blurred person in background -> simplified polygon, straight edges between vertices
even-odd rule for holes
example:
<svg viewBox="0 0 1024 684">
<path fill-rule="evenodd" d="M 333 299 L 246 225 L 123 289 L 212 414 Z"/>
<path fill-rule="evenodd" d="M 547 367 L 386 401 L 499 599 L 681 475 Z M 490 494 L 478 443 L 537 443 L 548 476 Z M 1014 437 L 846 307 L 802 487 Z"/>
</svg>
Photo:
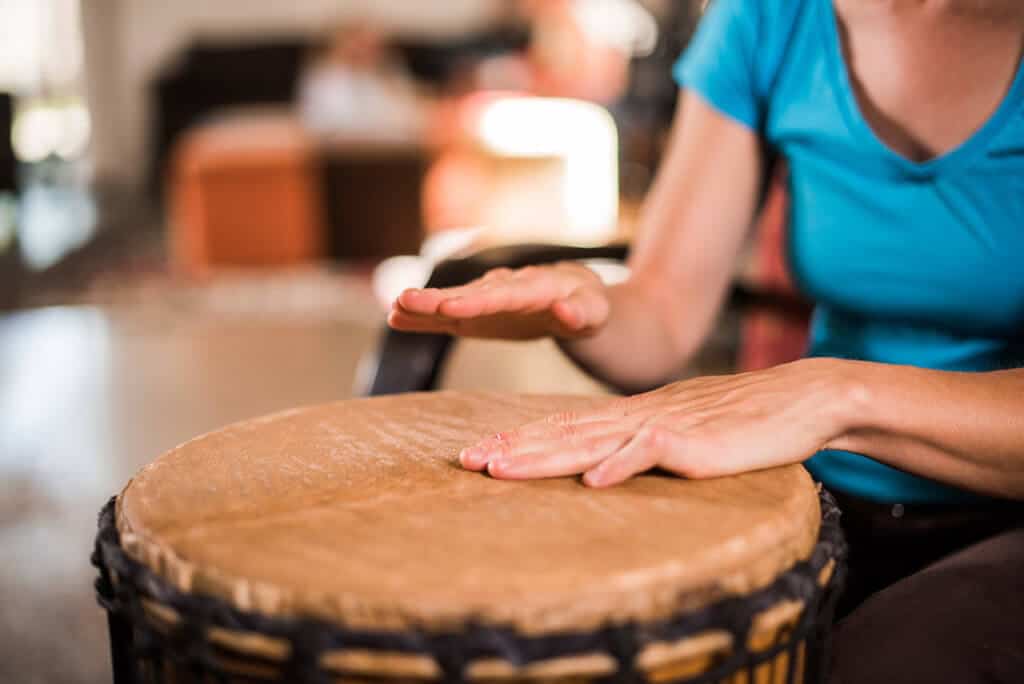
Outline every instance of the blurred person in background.
<svg viewBox="0 0 1024 684">
<path fill-rule="evenodd" d="M 836 638 L 836 682 L 1013 682 L 1024 672 L 1024 505 L 1024 172 L 1024 3 L 1007 0 L 715 0 L 674 72 L 682 93 L 676 123 L 658 178 L 647 199 L 629 281 L 607 287 L 591 270 L 575 263 L 492 272 L 474 283 L 448 290 L 409 290 L 395 301 L 389 321 L 396 329 L 505 339 L 555 338 L 586 370 L 636 394 L 587 413 L 558 415 L 470 446 L 459 456 L 463 467 L 506 479 L 583 475 L 585 485 L 607 488 L 655 466 L 691 478 L 715 477 L 800 462 L 837 495 L 851 548 L 849 585 Z M 786 158 L 790 199 L 788 256 L 800 289 L 817 303 L 807 359 L 755 372 L 672 382 L 712 330 L 757 208 L 772 157 Z"/>
<path fill-rule="evenodd" d="M 513 0 L 506 5 L 505 22 L 529 26 L 530 40 L 525 52 L 483 60 L 474 70 L 475 88 L 526 92 L 537 96 L 573 98 L 609 105 L 615 103 L 625 92 L 628 82 L 630 62 L 636 54 L 651 51 L 657 39 L 658 29 L 655 18 L 636 0 Z"/>
<path fill-rule="evenodd" d="M 340 27 L 334 32 L 322 53 L 316 56 L 302 77 L 298 99 L 300 116 L 307 127 L 317 134 L 342 138 L 412 140 L 418 139 L 424 127 L 422 106 L 412 82 L 395 53 L 389 48 L 387 35 L 370 24 L 354 23 Z"/>
<path fill-rule="evenodd" d="M 533 19 L 533 36 L 528 55 L 532 70 L 532 91 L 538 94 L 581 99 L 606 104 L 614 103 L 626 91 L 630 61 L 636 52 L 652 49 L 657 36 L 657 27 L 653 17 L 635 0 L 523 0 L 524 12 Z"/>
</svg>

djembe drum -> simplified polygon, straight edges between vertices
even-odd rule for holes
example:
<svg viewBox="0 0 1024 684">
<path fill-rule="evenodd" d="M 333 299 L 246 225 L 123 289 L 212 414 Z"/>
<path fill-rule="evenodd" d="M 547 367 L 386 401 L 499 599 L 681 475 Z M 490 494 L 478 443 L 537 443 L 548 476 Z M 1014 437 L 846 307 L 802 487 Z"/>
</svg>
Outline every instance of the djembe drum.
<svg viewBox="0 0 1024 684">
<path fill-rule="evenodd" d="M 346 401 L 243 422 L 191 441 L 162 456 L 139 473 L 101 515 L 94 561 L 100 569 L 99 597 L 109 613 L 116 682 L 129 682 L 727 682 L 742 683 L 816 681 L 822 676 L 832 603 L 842 574 L 844 546 L 832 502 L 799 465 L 702 482 L 652 472 L 609 490 L 590 490 L 573 478 L 523 482 L 498 481 L 457 467 L 459 449 L 483 437 L 562 410 L 586 408 L 595 398 L 436 393 Z"/>
</svg>

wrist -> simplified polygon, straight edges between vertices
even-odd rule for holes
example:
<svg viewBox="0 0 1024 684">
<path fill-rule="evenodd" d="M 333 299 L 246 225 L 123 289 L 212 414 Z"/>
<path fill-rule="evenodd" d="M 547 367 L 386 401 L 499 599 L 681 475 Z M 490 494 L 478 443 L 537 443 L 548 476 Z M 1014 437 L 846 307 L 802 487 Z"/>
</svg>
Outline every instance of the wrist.
<svg viewBox="0 0 1024 684">
<path fill-rule="evenodd" d="M 817 418 L 825 436 L 824 448 L 840 448 L 850 435 L 872 425 L 871 415 L 875 405 L 872 378 L 872 364 L 835 358 L 812 358 L 797 362 L 805 365 L 813 374 L 820 399 L 817 403 L 819 414 Z"/>
</svg>

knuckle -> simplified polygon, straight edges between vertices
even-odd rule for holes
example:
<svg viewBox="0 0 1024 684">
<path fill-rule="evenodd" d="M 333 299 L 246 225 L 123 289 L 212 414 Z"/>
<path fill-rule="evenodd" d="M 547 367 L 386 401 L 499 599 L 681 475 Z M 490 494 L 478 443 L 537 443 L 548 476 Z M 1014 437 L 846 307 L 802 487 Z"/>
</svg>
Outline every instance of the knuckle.
<svg viewBox="0 0 1024 684">
<path fill-rule="evenodd" d="M 672 444 L 674 437 L 671 431 L 660 425 L 652 425 L 643 429 L 644 444 L 649 448 L 659 451 L 669 448 Z"/>
<path fill-rule="evenodd" d="M 557 426 L 568 426 L 576 421 L 578 417 L 577 413 L 573 411 L 562 411 L 551 415 L 546 419 L 551 423 Z"/>
<path fill-rule="evenodd" d="M 559 436 L 562 440 L 570 442 L 575 442 L 578 438 L 580 434 L 579 426 L 571 422 L 559 424 L 558 430 Z"/>
<path fill-rule="evenodd" d="M 506 452 L 512 449 L 520 440 L 520 436 L 517 431 L 505 431 L 497 433 L 494 437 L 495 448 Z"/>
<path fill-rule="evenodd" d="M 495 437 L 480 442 L 480 446 L 486 451 L 490 460 L 493 460 L 511 455 L 511 448 L 507 443 L 499 440 Z"/>
<path fill-rule="evenodd" d="M 605 407 L 605 411 L 613 418 L 623 418 L 635 415 L 638 405 L 635 397 L 622 397 L 611 400 Z"/>
</svg>

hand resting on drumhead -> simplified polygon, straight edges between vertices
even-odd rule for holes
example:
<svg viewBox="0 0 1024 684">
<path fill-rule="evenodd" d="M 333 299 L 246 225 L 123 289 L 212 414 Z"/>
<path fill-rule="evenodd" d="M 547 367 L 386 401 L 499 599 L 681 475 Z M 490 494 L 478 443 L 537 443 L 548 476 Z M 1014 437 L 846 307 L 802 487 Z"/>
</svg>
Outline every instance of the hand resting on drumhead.
<svg viewBox="0 0 1024 684">
<path fill-rule="evenodd" d="M 655 467 L 689 478 L 710 478 L 801 462 L 824 448 L 871 454 L 891 466 L 990 495 L 1024 499 L 1024 466 L 1016 438 L 1020 430 L 1019 398 L 1024 387 L 1024 374 L 1017 370 L 988 373 L 959 373 L 831 358 L 809 358 L 763 370 L 720 377 L 701 377 L 674 383 L 652 392 L 611 400 L 603 407 L 578 414 L 563 413 L 491 437 L 460 452 L 460 465 L 502 479 L 528 479 L 582 474 L 585 485 L 608 487 Z M 963 406 L 981 407 L 976 413 L 964 415 Z"/>
<path fill-rule="evenodd" d="M 779 366 L 767 371 L 725 376 L 695 378 L 640 395 L 613 400 L 600 409 L 579 414 L 563 413 L 492 437 L 460 453 L 460 464 L 469 470 L 486 471 L 493 477 L 504 479 L 525 479 L 583 474 L 583 483 L 595 487 L 612 486 L 655 466 L 688 478 L 710 478 L 798 462 L 813 454 L 846 429 L 846 407 L 857 387 L 829 369 L 827 360 L 814 359 Z M 848 397 L 836 391 L 837 387 L 851 387 Z"/>
</svg>

